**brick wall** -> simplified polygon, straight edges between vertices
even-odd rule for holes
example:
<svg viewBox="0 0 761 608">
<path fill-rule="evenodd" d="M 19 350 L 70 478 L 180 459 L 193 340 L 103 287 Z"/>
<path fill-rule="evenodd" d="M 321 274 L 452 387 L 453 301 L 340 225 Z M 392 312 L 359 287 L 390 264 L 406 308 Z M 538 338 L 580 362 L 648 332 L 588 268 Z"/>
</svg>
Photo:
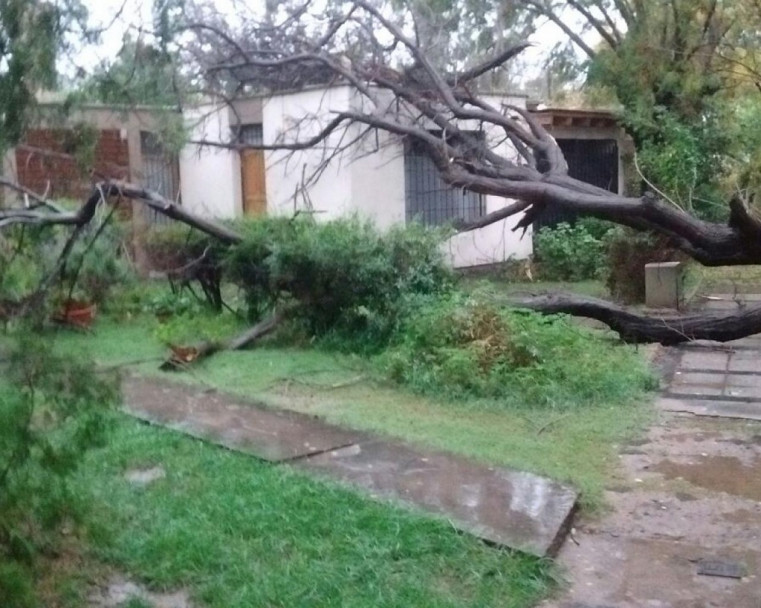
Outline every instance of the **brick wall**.
<svg viewBox="0 0 761 608">
<path fill-rule="evenodd" d="M 71 198 L 80 200 L 87 196 L 95 182 L 108 178 L 127 179 L 129 175 L 129 158 L 127 141 L 121 139 L 119 129 L 100 130 L 92 167 L 80 167 L 71 153 L 71 132 L 63 129 L 33 129 L 28 132 L 24 142 L 16 147 L 17 179 L 20 184 L 38 193 L 46 193 L 51 198 Z"/>
</svg>

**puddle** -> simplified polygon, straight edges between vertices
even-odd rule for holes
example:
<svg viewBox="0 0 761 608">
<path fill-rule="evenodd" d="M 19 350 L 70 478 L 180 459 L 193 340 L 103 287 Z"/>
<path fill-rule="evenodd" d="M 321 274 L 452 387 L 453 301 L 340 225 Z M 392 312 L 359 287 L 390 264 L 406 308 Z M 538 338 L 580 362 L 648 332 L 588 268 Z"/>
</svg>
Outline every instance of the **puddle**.
<svg viewBox="0 0 761 608">
<path fill-rule="evenodd" d="M 722 492 L 755 500 L 761 501 L 761 478 L 758 467 L 761 463 L 756 460 L 752 466 L 745 466 L 737 457 L 719 456 L 699 457 L 697 462 L 690 464 L 676 463 L 670 460 L 663 460 L 651 469 L 662 474 L 669 480 L 681 478 L 693 485 L 701 487 L 709 490 Z"/>
</svg>

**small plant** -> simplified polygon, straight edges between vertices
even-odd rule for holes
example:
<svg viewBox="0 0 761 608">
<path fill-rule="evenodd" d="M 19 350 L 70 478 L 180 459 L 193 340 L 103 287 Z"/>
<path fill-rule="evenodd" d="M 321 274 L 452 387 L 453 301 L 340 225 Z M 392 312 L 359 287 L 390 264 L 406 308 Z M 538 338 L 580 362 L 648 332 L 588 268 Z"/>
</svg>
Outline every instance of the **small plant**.
<svg viewBox="0 0 761 608">
<path fill-rule="evenodd" d="M 202 312 L 203 308 L 200 302 L 186 290 L 175 290 L 165 289 L 159 292 L 154 293 L 146 297 L 142 304 L 142 310 L 155 315 L 160 320 L 166 320 L 174 316 L 190 315 Z"/>
<path fill-rule="evenodd" d="M 599 404 L 609 400 L 626 400 L 652 386 L 651 376 L 646 366 L 630 348 L 602 340 L 600 335 L 574 326 L 562 317 L 540 315 L 527 311 L 510 311 L 459 293 L 450 296 L 414 298 L 409 302 L 408 313 L 391 348 L 379 358 L 379 363 L 391 379 L 417 391 L 439 397 L 491 399 L 505 405 L 530 404 L 534 406 L 565 407 L 581 403 Z"/>
<path fill-rule="evenodd" d="M 0 378 L 0 559 L 0 599 L 3 606 L 36 607 L 33 590 L 33 565 L 38 553 L 54 549 L 61 525 L 75 523 L 80 513 L 78 500 L 69 490 L 68 480 L 79 464 L 85 451 L 103 443 L 110 409 L 116 401 L 115 383 L 100 375 L 96 376 L 86 363 L 52 355 L 49 344 L 30 330 L 19 326 L 11 336 L 15 344 L 3 366 Z"/>
<path fill-rule="evenodd" d="M 579 220 L 573 225 L 563 222 L 552 228 L 541 228 L 534 237 L 535 257 L 540 267 L 541 278 L 551 280 L 577 281 L 602 277 L 605 270 L 605 251 L 604 236 L 610 228 L 607 224 L 598 220 Z"/>
</svg>

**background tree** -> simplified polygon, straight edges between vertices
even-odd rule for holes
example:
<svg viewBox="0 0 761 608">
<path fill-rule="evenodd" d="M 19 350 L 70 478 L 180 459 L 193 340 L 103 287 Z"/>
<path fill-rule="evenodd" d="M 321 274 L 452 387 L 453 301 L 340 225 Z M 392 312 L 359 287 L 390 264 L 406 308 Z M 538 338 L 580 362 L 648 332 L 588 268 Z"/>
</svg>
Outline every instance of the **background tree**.
<svg viewBox="0 0 761 608">
<path fill-rule="evenodd" d="M 81 38 L 85 31 L 83 24 L 86 18 L 86 12 L 78 0 L 0 0 L 0 151 L 17 142 L 23 133 L 35 102 L 35 93 L 42 88 L 53 89 L 57 84 L 56 60 L 60 51 L 68 44 L 67 35 L 77 32 Z"/>
<path fill-rule="evenodd" d="M 681 205 L 707 218 L 726 218 L 727 208 L 723 201 L 731 187 L 722 178 L 732 175 L 726 164 L 737 151 L 737 140 L 732 140 L 733 104 L 739 95 L 747 94 L 747 88 L 737 87 L 738 62 L 747 64 L 756 54 L 760 21 L 757 5 L 739 0 L 675 0 L 668 2 L 641 2 L 626 0 L 521 0 L 525 18 L 534 23 L 539 19 L 547 19 L 563 31 L 581 54 L 579 60 L 586 64 L 589 83 L 609 88 L 623 107 L 623 124 L 635 142 L 641 167 L 647 178 Z M 590 45 L 588 32 L 593 32 L 600 43 Z"/>
</svg>

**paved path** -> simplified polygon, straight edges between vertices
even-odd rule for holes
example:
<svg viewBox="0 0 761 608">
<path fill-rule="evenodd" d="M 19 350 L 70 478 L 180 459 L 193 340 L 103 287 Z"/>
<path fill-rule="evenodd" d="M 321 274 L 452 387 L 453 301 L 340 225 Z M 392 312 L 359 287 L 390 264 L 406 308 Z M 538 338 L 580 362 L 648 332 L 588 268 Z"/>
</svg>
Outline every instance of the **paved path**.
<svg viewBox="0 0 761 608">
<path fill-rule="evenodd" d="M 397 500 L 449 519 L 456 528 L 492 542 L 541 556 L 555 554 L 569 529 L 578 494 L 572 489 L 537 475 L 482 465 L 451 454 L 426 450 L 337 427 L 300 413 L 270 410 L 229 394 L 155 379 L 128 377 L 123 382 L 125 409 L 139 418 L 275 463 L 288 463 L 305 471 L 344 482 L 376 497 Z"/>
<path fill-rule="evenodd" d="M 578 523 L 574 542 L 566 542 L 558 558 L 567 571 L 570 589 L 563 597 L 543 604 L 549 608 L 761 608 L 761 422 L 761 335 L 722 345 L 714 343 L 696 343 L 664 352 L 670 372 L 665 391 L 658 403 L 661 415 L 644 440 L 620 449 L 623 478 L 609 486 L 606 497 L 613 510 L 605 518 Z M 730 295 L 707 299 L 707 309 L 730 309 L 738 305 Z M 744 296 L 745 301 L 761 301 L 761 295 Z"/>
</svg>

